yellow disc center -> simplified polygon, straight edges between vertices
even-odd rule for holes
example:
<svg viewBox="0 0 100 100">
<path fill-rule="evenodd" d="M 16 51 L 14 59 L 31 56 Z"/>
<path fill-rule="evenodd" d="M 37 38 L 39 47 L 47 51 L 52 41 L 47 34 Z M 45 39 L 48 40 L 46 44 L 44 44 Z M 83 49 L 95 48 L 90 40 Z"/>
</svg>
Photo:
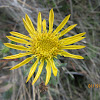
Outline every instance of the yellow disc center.
<svg viewBox="0 0 100 100">
<path fill-rule="evenodd" d="M 41 57 L 46 58 L 50 58 L 56 56 L 58 51 L 59 45 L 59 38 L 58 40 L 57 36 L 52 35 L 47 33 L 48 34 L 43 34 L 35 37 L 37 37 L 37 38 L 33 44 L 34 44 L 33 47 L 35 50 L 35 54 L 39 55 Z"/>
</svg>

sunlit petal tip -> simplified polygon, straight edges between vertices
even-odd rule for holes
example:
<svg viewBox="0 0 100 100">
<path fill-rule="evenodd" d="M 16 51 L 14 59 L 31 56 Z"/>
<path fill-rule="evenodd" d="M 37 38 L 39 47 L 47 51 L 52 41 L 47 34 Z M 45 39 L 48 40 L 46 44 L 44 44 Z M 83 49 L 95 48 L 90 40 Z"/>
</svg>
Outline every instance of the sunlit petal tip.
<svg viewBox="0 0 100 100">
<path fill-rule="evenodd" d="M 26 19 L 22 18 L 23 21 L 26 21 L 24 20 Z"/>
<path fill-rule="evenodd" d="M 81 47 L 83 48 L 87 47 L 85 46 Z"/>
<path fill-rule="evenodd" d="M 10 33 L 10 34 L 14 32 L 15 31 L 12 31 L 8 33 Z"/>
<path fill-rule="evenodd" d="M 67 18 L 69 21 L 69 19 L 71 15 L 71 14 L 68 15 L 64 18 Z"/>
<path fill-rule="evenodd" d="M 25 19 L 23 18 L 22 17 L 23 23 L 25 23 Z"/>
<path fill-rule="evenodd" d="M 33 86 L 35 82 L 32 82 L 32 84 Z"/>
<path fill-rule="evenodd" d="M 53 7 L 52 9 L 49 11 L 53 11 Z"/>
<path fill-rule="evenodd" d="M 73 28 L 77 26 L 77 24 L 73 24 L 72 26 Z"/>
<path fill-rule="evenodd" d="M 2 43 L 6 46 L 7 43 Z"/>
<path fill-rule="evenodd" d="M 71 15 L 72 14 L 67 15 L 70 17 Z"/>
<path fill-rule="evenodd" d="M 49 82 L 45 82 L 45 86 L 50 82 L 48 81 Z"/>
<path fill-rule="evenodd" d="M 39 11 L 38 16 L 41 16 L 41 12 L 40 13 Z"/>
<path fill-rule="evenodd" d="M 10 38 L 11 37 L 13 36 L 6 36 L 9 40 Z"/>
<path fill-rule="evenodd" d="M 81 55 L 79 59 L 84 59 L 84 56 L 83 58 Z M 78 58 L 77 57 L 77 59 L 78 59 Z"/>
<path fill-rule="evenodd" d="M 74 26 L 77 26 L 77 24 L 74 24 Z"/>
<path fill-rule="evenodd" d="M 86 33 L 87 32 L 83 32 L 84 36 Z"/>
<path fill-rule="evenodd" d="M 25 18 L 28 17 L 27 13 L 26 15 L 25 13 Z"/>
<path fill-rule="evenodd" d="M 57 69 L 54 73 L 55 78 L 57 75 Z"/>
<path fill-rule="evenodd" d="M 41 12 L 39 12 L 38 15 L 39 20 L 41 20 Z"/>
<path fill-rule="evenodd" d="M 56 78 L 57 74 L 57 69 L 55 69 L 54 71 L 54 75 Z"/>
<path fill-rule="evenodd" d="M 25 15 L 25 20 L 29 17 L 26 13 Z"/>
<path fill-rule="evenodd" d="M 6 57 L 3 57 L 3 59 L 6 59 Z"/>
<path fill-rule="evenodd" d="M 71 14 L 68 15 L 64 18 L 68 18 L 69 19 L 71 15 Z"/>
<path fill-rule="evenodd" d="M 8 32 L 11 34 L 15 33 L 15 31 L 10 31 L 12 32 Z M 18 33 L 17 31 L 16 33 Z"/>
<path fill-rule="evenodd" d="M 83 39 L 85 38 L 87 37 L 83 37 Z"/>
<path fill-rule="evenodd" d="M 7 57 L 3 57 L 3 59 L 9 59 Z"/>
<path fill-rule="evenodd" d="M 30 18 L 29 17 L 26 13 L 25 16 L 26 21 L 28 21 L 26 20 Z"/>
<path fill-rule="evenodd" d="M 45 83 L 45 87 L 47 85 L 46 81 Z"/>
<path fill-rule="evenodd" d="M 13 68 L 9 69 L 12 70 L 13 70 Z"/>
<path fill-rule="evenodd" d="M 22 17 L 23 23 L 25 23 L 25 19 L 23 18 Z"/>
<path fill-rule="evenodd" d="M 26 83 L 29 81 L 27 78 Z"/>
<path fill-rule="evenodd" d="M 81 58 L 84 59 L 84 57 Z"/>
<path fill-rule="evenodd" d="M 9 59 L 7 57 L 3 57 L 3 59 Z"/>
<path fill-rule="evenodd" d="M 49 11 L 52 12 L 54 14 L 53 8 Z"/>
</svg>

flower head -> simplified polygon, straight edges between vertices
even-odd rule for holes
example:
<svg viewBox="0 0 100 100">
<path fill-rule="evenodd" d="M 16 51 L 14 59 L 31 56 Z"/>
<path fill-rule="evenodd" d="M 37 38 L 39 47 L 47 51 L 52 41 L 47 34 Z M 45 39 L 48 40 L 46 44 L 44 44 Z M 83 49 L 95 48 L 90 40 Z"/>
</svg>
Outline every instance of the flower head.
<svg viewBox="0 0 100 100">
<path fill-rule="evenodd" d="M 3 58 L 6 59 L 14 59 L 22 57 L 29 55 L 31 55 L 31 57 L 29 57 L 24 60 L 20 63 L 11 68 L 11 70 L 16 69 L 22 66 L 32 60 L 34 57 L 38 59 L 34 63 L 31 68 L 26 82 L 28 82 L 30 78 L 31 78 L 35 71 L 39 61 L 42 63 L 39 65 L 37 73 L 32 83 L 33 84 L 36 82 L 40 75 L 42 71 L 44 65 L 44 61 L 46 61 L 46 72 L 47 70 L 45 85 L 47 85 L 50 79 L 51 75 L 51 68 L 52 68 L 54 76 L 57 76 L 57 69 L 54 63 L 53 58 L 57 57 L 57 55 L 61 55 L 61 56 L 74 58 L 79 59 L 83 59 L 83 57 L 79 55 L 70 54 L 63 49 L 80 49 L 85 47 L 86 46 L 78 45 L 70 45 L 81 40 L 85 38 L 86 37 L 82 37 L 85 33 L 86 32 L 78 34 L 71 37 L 60 39 L 59 38 L 70 31 L 71 30 L 77 25 L 75 24 L 70 26 L 64 30 L 60 32 L 60 31 L 65 25 L 69 19 L 70 17 L 70 15 L 66 16 L 65 18 L 58 27 L 54 30 L 53 31 L 54 14 L 53 9 L 51 9 L 49 15 L 49 31 L 47 31 L 46 26 L 46 22 L 45 18 L 42 22 L 41 14 L 40 12 L 38 13 L 37 24 L 37 29 L 36 31 L 33 25 L 31 20 L 27 14 L 25 16 L 25 20 L 23 17 L 23 22 L 26 29 L 29 33 L 29 36 L 24 35 L 17 32 L 9 32 L 14 36 L 7 36 L 7 38 L 18 43 L 21 43 L 25 45 L 26 46 L 21 45 L 17 45 L 9 43 L 4 43 L 7 47 L 19 50 L 25 51 L 25 53 L 20 53 L 18 54 L 5 57 Z M 17 37 L 14 37 L 15 36 Z"/>
</svg>

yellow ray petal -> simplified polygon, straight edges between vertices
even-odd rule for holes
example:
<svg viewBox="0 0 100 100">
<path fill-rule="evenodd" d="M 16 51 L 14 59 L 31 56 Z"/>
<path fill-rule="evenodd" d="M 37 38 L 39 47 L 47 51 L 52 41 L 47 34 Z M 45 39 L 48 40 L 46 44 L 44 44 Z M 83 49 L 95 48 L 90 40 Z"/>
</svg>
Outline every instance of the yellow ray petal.
<svg viewBox="0 0 100 100">
<path fill-rule="evenodd" d="M 33 36 L 34 33 L 31 29 L 26 22 L 24 18 L 23 17 L 23 22 L 26 29 L 29 33 L 29 34 L 32 38 L 34 35 Z"/>
<path fill-rule="evenodd" d="M 21 34 L 17 32 L 12 32 L 14 31 L 10 32 L 10 34 L 11 34 L 18 37 L 28 40 L 33 40 L 31 38 L 25 35 Z"/>
<path fill-rule="evenodd" d="M 34 73 L 36 69 L 39 59 L 37 59 L 31 68 L 26 82 L 27 83 Z"/>
<path fill-rule="evenodd" d="M 77 59 L 84 59 L 82 56 L 71 54 L 67 52 L 63 51 L 62 53 L 61 51 L 61 55 L 63 55 L 65 57 L 69 57 Z"/>
<path fill-rule="evenodd" d="M 66 16 L 65 18 L 55 30 L 55 31 L 52 33 L 56 35 L 65 25 L 68 21 L 70 17 L 70 15 Z"/>
<path fill-rule="evenodd" d="M 47 71 L 46 78 L 45 85 L 47 85 L 50 79 L 51 75 L 51 66 L 49 61 L 47 61 L 46 70 Z"/>
<path fill-rule="evenodd" d="M 54 14 L 53 9 L 51 9 L 49 15 L 49 32 L 48 33 L 52 32 L 53 30 L 53 26 L 54 18 Z"/>
<path fill-rule="evenodd" d="M 18 43 L 27 44 L 27 43 L 30 44 L 28 43 L 32 44 L 31 43 L 23 39 L 18 38 L 11 36 L 6 36 L 7 38 Z"/>
<path fill-rule="evenodd" d="M 44 61 L 41 61 L 41 63 L 38 69 L 38 71 L 32 83 L 32 85 L 36 82 L 40 75 L 42 71 L 44 63 Z"/>
<path fill-rule="evenodd" d="M 67 45 L 75 43 L 85 38 L 86 37 L 75 37 L 77 38 L 65 39 L 67 40 L 63 42 L 62 45 Z"/>
<path fill-rule="evenodd" d="M 62 49 L 81 49 L 86 47 L 82 45 L 71 45 L 69 46 L 64 46 L 60 48 Z"/>
<path fill-rule="evenodd" d="M 20 63 L 10 69 L 11 70 L 16 69 L 26 64 L 30 61 L 36 56 L 34 54 L 33 56 L 26 59 Z"/>
<path fill-rule="evenodd" d="M 42 21 L 41 17 L 41 13 L 39 11 L 38 15 L 37 24 L 37 30 L 40 34 L 41 32 L 41 22 L 42 24 L 41 20 Z"/>
<path fill-rule="evenodd" d="M 20 50 L 24 51 L 28 51 L 28 48 L 25 47 L 21 45 L 17 45 L 9 43 L 4 43 L 4 45 L 10 48 Z"/>
<path fill-rule="evenodd" d="M 33 53 L 27 52 L 25 53 L 20 53 L 18 54 L 5 57 L 2 59 L 14 59 L 26 56 L 31 54 Z"/>
<path fill-rule="evenodd" d="M 76 35 L 66 38 L 59 40 L 63 42 L 64 41 L 68 40 L 69 39 L 73 39 L 81 37 L 87 33 L 86 32 L 80 33 Z"/>
<path fill-rule="evenodd" d="M 31 20 L 27 14 L 25 15 L 26 23 L 29 25 L 27 26 L 31 26 L 30 27 L 35 34 L 35 29 L 33 25 Z"/>
<path fill-rule="evenodd" d="M 57 69 L 54 63 L 53 59 L 50 60 L 50 61 L 52 68 L 54 76 L 57 76 Z"/>
<path fill-rule="evenodd" d="M 74 28 L 77 24 L 76 24 L 69 26 L 69 27 L 61 32 L 58 36 L 59 38 L 65 34 L 67 33 Z"/>
<path fill-rule="evenodd" d="M 42 25 L 43 23 L 43 32 L 47 32 L 46 27 L 46 20 L 44 18 Z"/>
</svg>

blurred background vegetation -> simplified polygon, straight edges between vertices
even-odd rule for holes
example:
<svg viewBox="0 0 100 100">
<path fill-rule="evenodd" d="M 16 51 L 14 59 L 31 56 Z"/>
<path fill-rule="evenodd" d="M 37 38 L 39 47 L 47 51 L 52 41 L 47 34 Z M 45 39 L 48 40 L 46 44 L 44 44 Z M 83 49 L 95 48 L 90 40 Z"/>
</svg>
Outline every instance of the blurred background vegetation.
<svg viewBox="0 0 100 100">
<path fill-rule="evenodd" d="M 0 100 L 100 100 L 100 47 L 100 0 L 0 0 Z M 51 8 L 53 8 L 55 13 L 54 28 L 55 29 L 65 17 L 69 14 L 71 14 L 71 17 L 67 24 L 66 24 L 64 28 L 67 28 L 69 25 L 76 24 L 78 25 L 72 30 L 63 37 L 72 36 L 78 33 L 85 32 L 86 32 L 86 39 L 82 40 L 76 44 L 81 44 L 86 46 L 86 48 L 85 49 L 77 50 L 70 50 L 69 52 L 82 55 L 85 59 L 83 60 L 79 60 L 70 58 L 58 57 L 60 59 L 55 59 L 55 63 L 59 71 L 57 76 L 56 78 L 52 75 L 51 79 L 48 85 L 48 90 L 47 89 L 44 93 L 41 89 L 42 82 L 44 82 L 46 74 L 45 67 L 44 65 L 44 68 L 40 78 L 38 80 L 33 87 L 31 84 L 32 80 L 31 80 L 27 83 L 25 83 L 29 70 L 34 62 L 36 60 L 35 59 L 31 62 L 24 66 L 15 70 L 10 71 L 9 69 L 13 66 L 20 62 L 25 58 L 16 59 L 12 60 L 3 60 L 3 57 L 21 52 L 13 49 L 8 48 L 3 45 L 3 43 L 9 42 L 14 43 L 14 42 L 7 39 L 6 36 L 11 34 L 8 33 L 11 31 L 16 31 L 26 35 L 28 35 L 27 31 L 26 31 L 22 22 L 22 17 L 24 17 L 26 12 L 29 15 L 36 29 L 37 17 L 39 10 L 42 14 L 42 19 L 46 18 L 47 22 L 47 29 L 48 27 L 48 22 L 49 12 Z M 33 80 L 34 76 L 34 74 L 32 78 Z M 47 87 L 43 87 L 43 88 L 47 88 Z"/>
</svg>

